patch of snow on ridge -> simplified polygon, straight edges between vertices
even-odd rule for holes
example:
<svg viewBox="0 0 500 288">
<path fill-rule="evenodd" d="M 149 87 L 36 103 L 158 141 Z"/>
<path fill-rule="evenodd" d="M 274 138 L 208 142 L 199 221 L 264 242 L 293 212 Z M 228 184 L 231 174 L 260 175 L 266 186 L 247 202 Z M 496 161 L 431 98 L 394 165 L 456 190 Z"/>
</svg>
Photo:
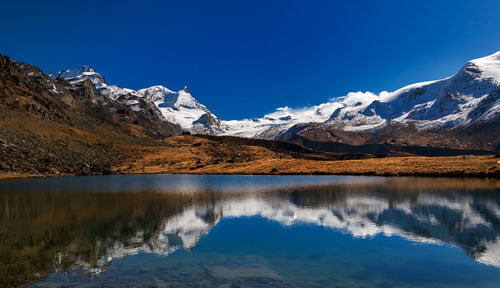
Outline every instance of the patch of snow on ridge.
<svg viewBox="0 0 500 288">
<path fill-rule="evenodd" d="M 63 71 L 58 72 L 54 74 L 50 72 L 49 76 L 53 79 L 61 78 L 66 80 L 72 84 L 76 85 L 81 83 L 88 79 L 99 89 L 108 86 L 103 77 L 93 69 L 87 66 L 84 66 L 80 68 L 70 69 Z"/>
<path fill-rule="evenodd" d="M 139 90 L 136 92 L 147 100 L 147 101 L 152 102 L 157 106 L 166 120 L 173 123 L 179 124 L 183 129 L 199 133 L 210 133 L 221 130 L 220 121 L 214 114 L 209 111 L 207 107 L 197 102 L 195 98 L 189 93 L 187 87 L 177 92 L 174 92 L 163 86 L 154 86 L 149 88 Z M 201 123 L 201 119 L 206 119 L 205 114 L 215 123 Z"/>
<path fill-rule="evenodd" d="M 103 86 L 100 90 L 103 94 L 107 95 L 112 99 L 116 101 L 117 100 L 122 96 L 127 95 L 131 95 L 138 96 L 137 92 L 135 90 L 124 88 L 114 85 L 111 85 L 107 86 Z"/>
<path fill-rule="evenodd" d="M 482 76 L 485 78 L 491 78 L 497 80 L 495 81 L 500 81 L 500 50 L 492 55 L 472 60 L 470 62 L 482 68 Z"/>
<path fill-rule="evenodd" d="M 76 85 L 89 78 L 101 92 L 114 100 L 137 109 L 144 109 L 132 98 L 140 97 L 158 108 L 165 120 L 179 125 L 185 130 L 195 133 L 225 135 L 271 139 L 275 139 L 282 133 L 298 124 L 319 123 L 345 131 L 374 131 L 387 126 L 389 122 L 413 125 L 419 130 L 442 129 L 451 129 L 488 121 L 500 117 L 500 51 L 488 56 L 469 61 L 453 76 L 439 80 L 411 84 L 392 92 L 384 91 L 379 93 L 365 92 L 349 92 L 344 97 L 331 98 L 328 102 L 313 106 L 299 108 L 281 107 L 261 118 L 221 121 L 205 106 L 201 104 L 185 89 L 175 92 L 163 86 L 154 86 L 136 91 L 107 84 L 102 76 L 86 65 L 81 68 L 63 71 L 49 75 L 54 79 L 60 77 Z"/>
<path fill-rule="evenodd" d="M 165 120 L 180 126 L 185 130 L 197 133 L 201 133 L 214 134 L 222 131 L 220 120 L 203 105 L 197 102 L 188 91 L 186 86 L 183 90 L 175 92 L 161 85 L 154 86 L 136 91 L 136 90 L 129 89 L 114 85 L 108 85 L 100 74 L 88 66 L 80 68 L 62 71 L 54 74 L 48 74 L 53 79 L 62 78 L 74 85 L 80 85 L 87 79 L 91 81 L 100 92 L 114 100 L 130 107 L 135 111 L 139 111 L 142 109 L 135 97 L 143 98 L 146 102 L 154 104 L 159 110 Z"/>
<path fill-rule="evenodd" d="M 292 127 L 293 125 L 301 123 L 321 123 L 327 120 L 333 112 L 336 109 L 342 105 L 334 99 L 330 102 L 308 107 L 298 108 L 291 108 L 287 106 L 278 108 L 274 112 L 267 114 L 261 118 L 237 120 L 222 121 L 226 128 L 226 131 L 222 134 L 235 136 L 246 137 L 271 138 L 275 135 Z M 271 132 L 267 135 L 272 137 L 263 137 L 265 132 Z M 276 131 L 269 131 L 273 129 Z"/>
<path fill-rule="evenodd" d="M 429 85 L 440 81 L 448 79 L 452 77 L 448 77 L 440 80 L 428 81 L 427 81 L 411 84 L 397 90 L 393 92 L 390 92 L 384 91 L 377 95 L 378 100 L 383 103 L 390 102 L 396 99 L 402 95 L 403 93 L 407 93 L 414 89 Z"/>
<path fill-rule="evenodd" d="M 349 93 L 343 102 L 343 107 L 334 112 L 327 123 L 334 125 L 341 125 L 343 130 L 352 131 L 370 130 L 376 128 L 378 124 L 381 128 L 385 122 L 389 120 L 396 122 L 405 123 L 409 121 L 416 123 L 416 127 L 421 130 L 432 129 L 452 129 L 456 127 L 472 124 L 479 120 L 484 121 L 497 116 L 500 108 L 497 92 L 500 88 L 500 51 L 493 55 L 469 61 L 458 73 L 450 77 L 439 80 L 416 83 L 404 87 L 393 92 L 382 92 L 378 95 L 370 92 L 361 92 Z M 349 98 L 361 100 L 353 105 L 353 101 L 346 101 Z"/>
</svg>

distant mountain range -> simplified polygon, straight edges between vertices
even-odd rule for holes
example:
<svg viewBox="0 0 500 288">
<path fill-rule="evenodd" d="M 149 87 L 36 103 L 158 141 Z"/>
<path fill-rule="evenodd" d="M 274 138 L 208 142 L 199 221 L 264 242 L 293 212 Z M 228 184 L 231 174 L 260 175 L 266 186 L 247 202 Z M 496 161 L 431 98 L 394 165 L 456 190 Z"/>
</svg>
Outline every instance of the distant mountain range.
<svg viewBox="0 0 500 288">
<path fill-rule="evenodd" d="M 122 154 L 127 148 L 159 145 L 157 140 L 187 132 L 197 134 L 234 136 L 293 142 L 314 150 L 338 153 L 358 153 L 374 155 L 417 155 L 434 156 L 499 153 L 500 146 L 500 51 L 490 56 L 470 61 L 454 76 L 441 80 L 410 85 L 391 93 L 385 92 L 378 94 L 356 92 L 316 106 L 299 109 L 281 108 L 261 118 L 225 121 L 220 119 L 191 95 L 187 87 L 176 92 L 163 86 L 134 90 L 108 84 L 102 75 L 88 67 L 46 74 L 41 69 L 0 55 L 0 171 L 21 171 L 32 174 L 46 173 L 93 174 L 111 173 L 113 167 L 135 154 Z"/>
<path fill-rule="evenodd" d="M 191 95 L 186 87 L 182 90 L 175 92 L 161 85 L 151 87 L 135 91 L 135 90 L 124 88 L 114 85 L 108 85 L 102 76 L 90 67 L 84 66 L 85 67 L 48 74 L 54 80 L 63 79 L 76 86 L 82 86 L 85 81 L 90 80 L 101 93 L 113 101 L 120 103 L 129 107 L 135 111 L 139 112 L 152 107 L 142 104 L 143 101 L 156 107 L 162 116 L 163 120 L 178 125 L 184 130 L 196 133 L 205 134 L 216 134 L 224 132 L 220 120 L 203 105 L 197 102 Z"/>
<path fill-rule="evenodd" d="M 99 80 L 82 71 L 81 81 L 72 83 L 60 78 L 53 80 L 39 68 L 23 63 L 14 61 L 8 57 L 0 55 L 0 171 L 14 171 L 33 174 L 56 174 L 60 172 L 74 174 L 100 174 L 109 172 L 112 164 L 122 158 L 113 145 L 145 145 L 152 140 L 180 134 L 183 130 L 179 125 L 166 121 L 157 107 L 142 97 L 128 98 L 135 105 L 122 101 L 117 101 L 100 92 L 101 86 L 94 84 Z"/>
<path fill-rule="evenodd" d="M 299 143 L 314 149 L 333 151 L 337 149 L 325 143 L 341 143 L 355 145 L 391 143 L 397 145 L 417 145 L 464 149 L 500 150 L 499 124 L 500 114 L 500 51 L 489 56 L 469 61 L 455 75 L 441 80 L 418 83 L 407 86 L 393 92 L 383 92 L 378 95 L 368 92 L 352 92 L 344 97 L 335 98 L 326 103 L 301 109 L 279 108 L 273 113 L 266 115 L 262 118 L 222 121 L 205 106 L 196 101 L 186 87 L 182 90 L 175 92 L 163 86 L 155 86 L 139 90 L 132 90 L 113 85 L 108 85 L 101 75 L 89 67 L 63 71 L 49 75 L 54 80 L 63 79 L 76 86 L 82 86 L 88 79 L 102 95 L 137 112 L 148 110 L 159 112 L 161 120 L 177 125 L 186 131 L 199 134 L 226 135 L 255 138 L 285 140 Z"/>
</svg>

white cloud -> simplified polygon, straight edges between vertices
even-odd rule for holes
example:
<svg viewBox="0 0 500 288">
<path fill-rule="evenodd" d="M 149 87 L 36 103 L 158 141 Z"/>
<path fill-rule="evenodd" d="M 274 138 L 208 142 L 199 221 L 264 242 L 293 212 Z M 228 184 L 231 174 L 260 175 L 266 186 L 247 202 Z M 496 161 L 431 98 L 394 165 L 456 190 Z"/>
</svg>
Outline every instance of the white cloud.
<svg viewBox="0 0 500 288">
<path fill-rule="evenodd" d="M 355 106 L 356 104 L 366 106 L 377 100 L 389 99 L 393 93 L 391 92 L 383 91 L 378 94 L 373 93 L 369 91 L 364 92 L 359 91 L 355 92 L 350 92 L 345 96 L 330 98 L 328 102 L 313 106 L 292 108 L 288 106 L 280 107 L 273 112 L 267 114 L 263 117 L 269 119 L 277 119 L 290 116 L 292 120 L 296 120 L 302 122 L 321 122 L 326 121 L 333 112 L 338 108 L 344 105 L 349 106 Z"/>
</svg>

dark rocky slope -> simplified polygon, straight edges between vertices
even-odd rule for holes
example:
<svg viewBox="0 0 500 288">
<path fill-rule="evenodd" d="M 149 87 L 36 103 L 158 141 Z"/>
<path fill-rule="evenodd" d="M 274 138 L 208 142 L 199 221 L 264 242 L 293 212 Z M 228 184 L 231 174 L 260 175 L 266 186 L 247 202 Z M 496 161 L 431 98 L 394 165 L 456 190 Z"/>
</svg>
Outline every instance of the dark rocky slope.
<svg viewBox="0 0 500 288">
<path fill-rule="evenodd" d="M 146 145 L 154 140 L 178 134 L 182 131 L 178 126 L 164 120 L 158 110 L 152 105 L 147 109 L 136 111 L 111 99 L 107 96 L 100 93 L 89 80 L 77 85 L 73 85 L 62 79 L 53 80 L 38 68 L 24 63 L 14 61 L 0 54 L 0 172 L 39 173 L 60 173 L 83 174 L 106 173 L 112 163 L 121 160 L 113 151 L 114 145 L 134 143 Z"/>
<path fill-rule="evenodd" d="M 321 123 L 298 124 L 278 136 L 277 139 L 297 143 L 316 150 L 340 153 L 373 153 L 406 152 L 417 155 L 432 156 L 443 156 L 473 154 L 492 154 L 500 152 L 500 120 L 474 125 L 469 127 L 450 130 L 432 130 L 420 131 L 410 124 L 391 123 L 385 127 L 376 131 L 346 131 Z"/>
</svg>

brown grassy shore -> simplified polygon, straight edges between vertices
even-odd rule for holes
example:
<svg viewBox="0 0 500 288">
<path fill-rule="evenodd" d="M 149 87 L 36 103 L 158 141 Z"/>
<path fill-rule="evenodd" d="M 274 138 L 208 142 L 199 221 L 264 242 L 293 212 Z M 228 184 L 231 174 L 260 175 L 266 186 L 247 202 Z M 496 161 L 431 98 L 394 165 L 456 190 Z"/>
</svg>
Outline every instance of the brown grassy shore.
<svg viewBox="0 0 500 288">
<path fill-rule="evenodd" d="M 391 176 L 439 176 L 462 177 L 500 177 L 500 158 L 496 158 L 492 155 L 482 156 L 460 156 L 438 157 L 411 156 L 379 157 L 369 154 L 344 154 L 313 151 L 298 145 L 282 142 L 236 138 L 231 137 L 195 136 L 184 135 L 169 138 L 160 141 L 155 145 L 146 146 L 142 145 L 124 145 L 116 144 L 111 150 L 122 156 L 122 160 L 112 166 L 111 174 L 171 173 L 176 174 L 244 174 L 267 175 L 368 175 Z M 8 173 L 0 173 L 0 179 L 33 177 L 72 176 L 73 174 L 64 173 L 46 174 L 16 174 Z"/>
<path fill-rule="evenodd" d="M 238 138 L 228 141 L 219 138 L 184 136 L 177 136 L 165 140 L 165 145 L 161 147 L 120 147 L 121 152 L 128 155 L 129 162 L 114 168 L 115 172 L 121 174 L 154 173 L 222 174 L 259 174 L 282 175 L 292 174 L 371 175 L 398 176 L 408 175 L 421 176 L 460 176 L 483 177 L 500 177 L 500 165 L 494 156 L 470 156 L 434 157 L 412 156 L 386 157 L 380 158 L 367 154 L 341 154 L 311 151 L 292 151 L 278 147 L 270 147 L 265 143 L 238 143 Z"/>
</svg>

